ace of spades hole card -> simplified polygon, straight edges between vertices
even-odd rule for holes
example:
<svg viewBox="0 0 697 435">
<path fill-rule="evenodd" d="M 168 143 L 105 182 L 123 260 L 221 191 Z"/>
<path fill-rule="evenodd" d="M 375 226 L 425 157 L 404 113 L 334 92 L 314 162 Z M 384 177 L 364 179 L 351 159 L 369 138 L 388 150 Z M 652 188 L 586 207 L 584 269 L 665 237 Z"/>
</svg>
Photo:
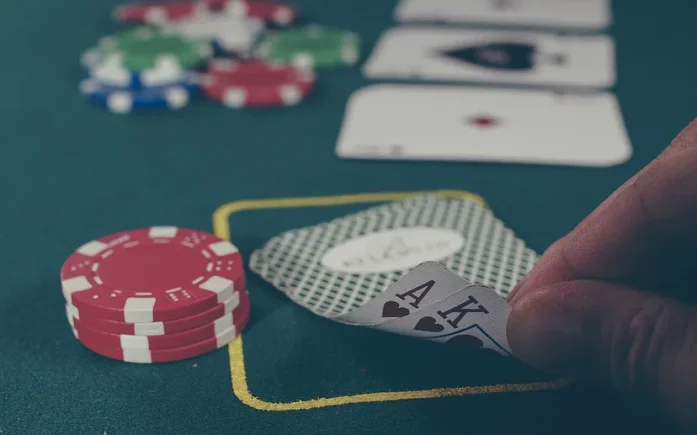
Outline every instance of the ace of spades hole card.
<svg viewBox="0 0 697 435">
<path fill-rule="evenodd" d="M 320 224 L 287 231 L 273 238 L 252 253 L 250 260 L 251 270 L 286 294 L 292 301 L 318 315 L 347 325 L 368 327 L 390 333 L 484 349 L 510 356 L 505 330 L 508 314 L 507 293 L 533 266 L 539 256 L 487 209 L 471 199 L 424 195 L 376 206 Z"/>
</svg>

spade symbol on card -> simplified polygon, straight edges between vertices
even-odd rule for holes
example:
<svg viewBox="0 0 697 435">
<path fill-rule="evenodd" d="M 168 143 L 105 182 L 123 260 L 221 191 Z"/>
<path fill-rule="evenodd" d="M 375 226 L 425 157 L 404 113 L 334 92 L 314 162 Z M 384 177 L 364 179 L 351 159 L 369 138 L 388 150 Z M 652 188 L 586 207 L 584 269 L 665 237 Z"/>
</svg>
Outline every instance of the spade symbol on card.
<svg viewBox="0 0 697 435">
<path fill-rule="evenodd" d="M 464 62 L 485 68 L 514 71 L 525 71 L 532 70 L 535 65 L 535 59 L 536 49 L 535 45 L 527 43 L 509 42 L 496 42 L 487 44 L 459 47 L 442 51 L 441 53 L 449 58 L 460 62 Z"/>
<path fill-rule="evenodd" d="M 480 45 L 458 47 L 441 51 L 441 54 L 453 60 L 470 64 L 485 68 L 508 71 L 530 71 L 540 62 L 560 66 L 566 65 L 567 57 L 561 53 L 538 53 L 536 45 L 522 42 L 495 42 Z"/>
<path fill-rule="evenodd" d="M 397 317 L 403 317 L 410 314 L 409 310 L 400 306 L 397 302 L 391 301 L 387 301 L 383 306 L 382 317 L 388 317 L 392 318 Z"/>
<path fill-rule="evenodd" d="M 414 330 L 430 332 L 441 332 L 444 330 L 444 326 L 438 323 L 433 317 L 427 316 L 420 319 L 414 327 Z"/>
</svg>

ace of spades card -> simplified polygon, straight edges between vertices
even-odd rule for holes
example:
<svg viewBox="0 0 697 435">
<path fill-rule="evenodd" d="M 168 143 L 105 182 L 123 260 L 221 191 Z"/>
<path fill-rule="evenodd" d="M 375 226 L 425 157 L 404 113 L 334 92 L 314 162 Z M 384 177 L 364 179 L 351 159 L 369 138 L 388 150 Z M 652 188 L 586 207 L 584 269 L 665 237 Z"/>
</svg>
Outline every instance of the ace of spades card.
<svg viewBox="0 0 697 435">
<path fill-rule="evenodd" d="M 490 211 L 473 200 L 426 195 L 377 206 L 316 225 L 288 231 L 273 238 L 251 254 L 250 269 L 283 292 L 295 303 L 320 316 L 349 325 L 362 326 L 439 342 L 465 343 L 507 355 L 511 353 L 504 334 L 508 311 L 505 295 L 531 269 L 538 256 Z"/>
</svg>

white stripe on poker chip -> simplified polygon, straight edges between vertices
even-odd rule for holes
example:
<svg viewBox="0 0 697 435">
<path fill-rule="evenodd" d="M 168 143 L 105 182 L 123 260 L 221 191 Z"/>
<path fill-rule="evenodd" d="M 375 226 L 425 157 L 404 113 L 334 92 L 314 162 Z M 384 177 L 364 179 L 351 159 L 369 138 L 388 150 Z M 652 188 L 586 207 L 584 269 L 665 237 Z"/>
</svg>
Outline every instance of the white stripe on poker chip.
<svg viewBox="0 0 697 435">
<path fill-rule="evenodd" d="M 166 10 L 159 6 L 153 6 L 148 9 L 144 15 L 144 21 L 148 23 L 157 24 L 165 22 L 169 20 L 169 18 Z"/>
<path fill-rule="evenodd" d="M 143 336 L 123 335 L 119 335 L 120 339 L 120 344 L 123 349 L 149 349 L 149 342 L 148 337 Z"/>
<path fill-rule="evenodd" d="M 129 92 L 117 91 L 109 95 L 107 99 L 107 106 L 112 112 L 120 114 L 128 113 L 132 110 L 133 102 L 132 96 Z"/>
<path fill-rule="evenodd" d="M 84 94 L 90 94 L 97 91 L 100 85 L 98 81 L 93 79 L 85 79 L 80 82 L 79 87 L 80 92 Z"/>
<path fill-rule="evenodd" d="M 66 313 L 70 319 L 71 323 L 72 322 L 72 318 L 80 319 L 80 317 L 79 310 L 74 306 L 72 304 L 66 303 L 65 307 L 66 309 Z"/>
<path fill-rule="evenodd" d="M 272 18 L 275 23 L 284 25 L 288 24 L 292 21 L 293 17 L 293 11 L 288 7 L 282 6 L 275 10 Z"/>
<path fill-rule="evenodd" d="M 172 238 L 176 237 L 178 231 L 178 227 L 170 226 L 161 226 L 159 227 L 150 227 L 148 235 L 151 238 Z"/>
<path fill-rule="evenodd" d="M 230 327 L 234 327 L 233 318 L 232 312 L 229 312 L 214 321 L 214 330 L 216 335 L 217 335 L 225 331 Z"/>
<path fill-rule="evenodd" d="M 238 307 L 240 302 L 240 293 L 241 292 L 238 291 L 234 292 L 232 297 L 227 300 L 226 299 L 224 310 L 230 312 Z"/>
<path fill-rule="evenodd" d="M 154 318 L 153 312 L 156 300 L 155 298 L 127 298 L 124 307 L 124 323 L 134 323 L 153 322 Z"/>
<path fill-rule="evenodd" d="M 228 279 L 217 276 L 212 276 L 198 286 L 202 289 L 213 292 L 217 294 L 217 298 L 219 303 L 221 303 L 232 296 L 233 291 L 235 290 L 233 281 Z"/>
<path fill-rule="evenodd" d="M 170 84 L 181 80 L 185 77 L 186 73 L 175 56 L 168 55 L 164 55 L 157 58 L 154 68 L 146 69 L 140 73 L 140 81 L 143 86 L 150 87 L 165 84 Z"/>
<path fill-rule="evenodd" d="M 313 56 L 309 53 L 305 52 L 300 52 L 293 55 L 292 60 L 293 65 L 299 68 L 304 69 L 312 69 L 314 66 L 314 60 Z"/>
<path fill-rule="evenodd" d="M 293 105 L 297 104 L 301 101 L 302 97 L 301 90 L 297 86 L 293 85 L 282 85 L 279 90 L 279 95 L 286 106 L 287 105 Z"/>
<path fill-rule="evenodd" d="M 239 17 L 247 16 L 248 12 L 248 8 L 246 3 L 238 0 L 231 0 L 226 3 L 223 8 L 223 11 L 228 14 Z"/>
<path fill-rule="evenodd" d="M 355 47 L 356 46 L 350 45 L 343 45 L 340 52 L 340 56 L 343 61 L 348 64 L 352 64 L 356 62 L 359 56 L 358 52 Z"/>
<path fill-rule="evenodd" d="M 234 325 L 232 327 L 226 330 L 221 333 L 216 335 L 217 347 L 218 349 L 224 346 L 229 343 L 237 337 L 237 331 Z"/>
<path fill-rule="evenodd" d="M 222 100 L 223 104 L 228 107 L 235 108 L 243 107 L 246 102 L 247 93 L 243 88 L 230 87 L 225 89 L 224 94 Z"/>
<path fill-rule="evenodd" d="M 134 335 L 143 336 L 156 336 L 165 334 L 164 326 L 164 322 L 146 322 L 142 323 L 134 323 Z"/>
<path fill-rule="evenodd" d="M 126 348 L 122 349 L 123 361 L 127 362 L 138 363 L 152 363 L 152 359 L 150 351 L 147 349 L 138 349 Z"/>
<path fill-rule="evenodd" d="M 152 363 L 151 351 L 147 349 L 141 349 L 125 348 L 122 349 L 123 361 L 135 363 Z M 237 337 L 237 329 L 233 326 L 216 335 L 216 346 L 218 349 L 226 345 L 232 341 Z M 77 331 L 74 332 L 77 338 Z"/>
<path fill-rule="evenodd" d="M 167 105 L 170 109 L 179 109 L 187 105 L 189 101 L 189 92 L 185 89 L 181 87 L 174 87 L 168 88 L 165 92 L 165 98 Z"/>
<path fill-rule="evenodd" d="M 239 252 L 238 248 L 234 245 L 228 241 L 224 240 L 214 243 L 210 244 L 209 247 L 217 256 L 224 256 Z"/>
<path fill-rule="evenodd" d="M 64 297 L 68 302 L 72 301 L 71 295 L 76 292 L 87 290 L 92 288 L 92 286 L 88 279 L 84 276 L 76 276 L 76 277 L 63 280 L 61 284 Z"/>
<path fill-rule="evenodd" d="M 91 69 L 97 66 L 100 62 L 102 58 L 101 52 L 98 49 L 92 48 L 87 50 L 81 55 L 80 62 L 84 68 Z"/>
<path fill-rule="evenodd" d="M 83 255 L 92 257 L 98 255 L 110 246 L 100 241 L 94 240 L 84 244 L 77 249 L 77 252 Z"/>
</svg>

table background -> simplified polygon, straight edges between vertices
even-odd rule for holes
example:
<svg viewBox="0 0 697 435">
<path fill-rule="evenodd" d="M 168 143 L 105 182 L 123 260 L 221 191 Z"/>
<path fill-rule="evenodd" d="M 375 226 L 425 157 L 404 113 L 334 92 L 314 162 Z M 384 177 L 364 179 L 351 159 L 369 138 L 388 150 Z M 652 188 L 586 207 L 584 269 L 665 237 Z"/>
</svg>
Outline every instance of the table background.
<svg viewBox="0 0 697 435">
<path fill-rule="evenodd" d="M 656 431 L 650 416 L 631 414 L 608 392 L 586 388 L 534 393 L 497 394 L 397 402 L 358 404 L 292 412 L 264 412 L 241 403 L 231 391 L 229 358 L 225 350 L 191 361 L 153 366 L 123 364 L 93 355 L 74 340 L 65 320 L 58 274 L 62 262 L 76 247 L 90 239 L 125 229 L 155 225 L 177 225 L 212 230 L 211 215 L 221 204 L 240 199 L 311 196 L 361 192 L 461 189 L 482 195 L 498 215 L 539 253 L 576 224 L 621 183 L 655 157 L 694 116 L 696 62 L 693 31 L 697 2 L 674 0 L 668 5 L 648 0 L 615 0 L 613 34 L 617 45 L 618 81 L 616 90 L 635 152 L 629 163 L 602 169 L 489 164 L 348 161 L 335 158 L 334 145 L 348 95 L 368 83 L 356 68 L 321 73 L 316 91 L 303 105 L 293 109 L 233 111 L 202 100 L 178 112 L 119 117 L 88 105 L 76 88 L 84 73 L 79 66 L 79 55 L 101 36 L 119 29 L 109 16 L 115 1 L 85 2 L 67 0 L 58 2 L 5 2 L 0 8 L 0 37 L 5 41 L 1 67 L 0 196 L 3 202 L 1 259 L 3 283 L 0 293 L 0 426 L 1 434 L 390 433 L 448 432 L 490 434 L 511 430 L 540 433 L 579 432 L 609 428 L 640 432 Z M 244 338 L 248 382 L 253 393 L 269 401 L 288 401 L 352 393 L 545 379 L 523 367 L 478 359 L 464 359 L 457 352 L 367 331 L 348 329 L 305 313 L 255 277 L 249 277 L 253 316 Z M 326 1 L 296 1 L 306 21 L 356 30 L 364 40 L 364 59 L 381 32 L 392 25 L 393 0 Z M 232 238 L 246 256 L 267 238 L 284 229 L 310 224 L 349 211 L 342 208 L 246 212 L 231 218 Z"/>
</svg>

